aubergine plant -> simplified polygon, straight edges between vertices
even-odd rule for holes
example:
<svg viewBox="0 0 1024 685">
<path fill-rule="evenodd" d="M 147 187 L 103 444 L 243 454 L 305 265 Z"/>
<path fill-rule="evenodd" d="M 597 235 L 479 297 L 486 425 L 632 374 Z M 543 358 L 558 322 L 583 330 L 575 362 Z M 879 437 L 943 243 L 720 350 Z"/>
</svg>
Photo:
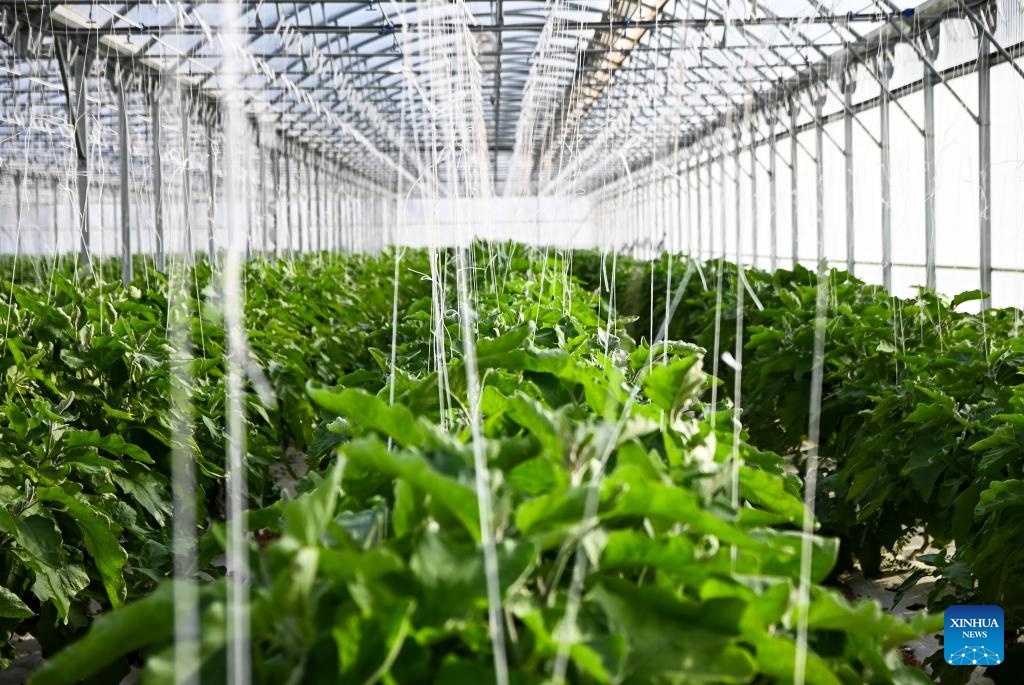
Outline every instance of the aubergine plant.
<svg viewBox="0 0 1024 685">
<path fill-rule="evenodd" d="M 478 361 L 482 439 L 489 468 L 507 658 L 512 683 L 541 683 L 550 678 L 562 649 L 568 658 L 567 680 L 576 683 L 785 683 L 794 673 L 803 509 L 800 482 L 777 455 L 734 440 L 731 412 L 704 403 L 703 349 L 685 342 L 634 345 L 621 320 L 604 321 L 598 296 L 574 286 L 554 263 L 530 262 L 505 253 L 501 282 L 477 284 Z M 394 370 L 379 348 L 369 351 L 378 364 L 372 375 L 351 372 L 329 382 L 315 375 L 305 391 L 322 420 L 309 439 L 310 473 L 299 484 L 299 495 L 253 508 L 249 514 L 253 677 L 256 683 L 454 683 L 494 681 L 494 672 L 464 366 L 458 317 L 445 317 L 446 363 L 440 369 L 429 345 L 429 302 L 411 300 L 402 334 Z M 164 582 L 142 599 L 100 617 L 85 636 L 48 661 L 32 680 L 35 685 L 54 685 L 121 674 L 141 655 L 144 682 L 165 683 L 197 673 L 205 683 L 224 680 L 229 636 L 225 579 L 198 583 L 203 632 L 196 661 L 176 661 L 173 628 L 175 583 Z M 909 622 L 889 616 L 873 603 L 853 603 L 821 584 L 836 564 L 838 540 L 813 536 L 806 681 L 813 683 L 928 683 L 923 673 L 904 665 L 898 645 L 939 625 L 925 614 Z M 202 539 L 198 572 L 223 549 L 223 526 L 214 524 Z M 563 622 L 575 588 L 580 594 L 576 621 Z M 576 558 L 585 559 L 588 572 L 573 581 Z M 409 267 L 422 266 L 422 255 L 407 255 Z"/>
</svg>

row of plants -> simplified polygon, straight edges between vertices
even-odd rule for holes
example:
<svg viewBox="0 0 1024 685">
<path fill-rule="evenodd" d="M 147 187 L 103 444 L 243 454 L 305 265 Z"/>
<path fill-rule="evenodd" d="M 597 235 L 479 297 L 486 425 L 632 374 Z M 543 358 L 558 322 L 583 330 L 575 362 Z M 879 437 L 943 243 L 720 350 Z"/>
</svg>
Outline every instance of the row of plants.
<svg viewBox="0 0 1024 685">
<path fill-rule="evenodd" d="M 1005 609 L 1011 666 L 1019 658 L 1014 645 L 1024 626 L 1024 530 L 1020 525 L 1024 511 L 1024 345 L 1019 333 L 1022 313 L 1014 308 L 970 313 L 962 306 L 983 297 L 975 290 L 949 299 L 921 288 L 914 297 L 897 298 L 842 271 L 829 270 L 821 434 L 822 474 L 819 481 L 818 514 L 827 532 L 843 537 L 847 568 L 855 557 L 867 575 L 878 574 L 883 550 L 897 551 L 918 530 L 941 552 L 920 557 L 938 579 L 929 601 L 936 612 L 953 603 L 999 604 Z M 800 465 L 807 433 L 818 275 L 802 267 L 770 273 L 754 268 L 739 269 L 721 260 L 700 264 L 675 257 L 669 284 L 669 256 L 650 262 L 616 258 L 614 291 L 619 310 L 637 317 L 630 329 L 646 337 L 663 326 L 669 303 L 669 335 L 713 348 L 717 330 L 720 351 L 735 352 L 738 315 L 743 321 L 742 417 L 755 445 L 791 456 Z M 599 274 L 602 257 L 593 253 L 573 256 L 577 275 Z M 944 669 L 940 658 L 935 665 L 946 683 L 964 678 L 963 670 Z M 732 392 L 734 368 L 722 363 L 723 395 Z M 611 259 L 605 261 L 606 291 L 611 285 Z M 913 574 L 904 589 L 927 574 L 923 571 Z M 738 309 L 740 288 L 745 298 L 742 313 Z"/>
<path fill-rule="evenodd" d="M 120 269 L 110 268 L 111 279 L 86 277 L 72 259 L 54 266 L 42 260 L 21 259 L 20 272 L 44 275 L 2 284 L 6 305 L 0 335 L 0 629 L 4 636 L 0 664 L 13 657 L 10 634 L 31 632 L 48 655 L 80 634 L 97 614 L 150 593 L 171 569 L 171 460 L 174 449 L 185 451 L 195 462 L 198 523 L 204 528 L 223 518 L 225 345 L 219 286 L 206 263 L 175 271 L 170 279 L 145 269 L 127 289 L 116 282 Z M 245 269 L 251 376 L 259 382 L 247 384 L 249 496 L 254 507 L 278 500 L 278 488 L 272 469 L 290 466 L 288 452 L 308 449 L 318 417 L 304 389 L 308 379 L 331 384 L 350 374 L 366 375 L 375 362 L 368 350 L 388 344 L 392 297 L 371 290 L 355 295 L 361 284 L 391 276 L 389 265 L 380 259 L 354 257 L 341 261 L 310 258 L 292 262 L 254 262 Z M 402 299 L 430 291 L 417 277 L 402 279 Z M 172 384 L 189 398 L 185 417 L 171 413 Z M 176 419 L 195 423 L 184 441 L 171 430 Z M 182 362 L 174 377 L 169 370 L 172 357 Z M 171 332 L 168 321 L 179 321 L 180 333 Z"/>
<path fill-rule="evenodd" d="M 253 502 L 247 519 L 252 672 L 254 683 L 387 682 L 493 682 L 496 675 L 474 467 L 474 446 L 489 463 L 504 651 L 512 683 L 546 683 L 564 667 L 565 681 L 579 683 L 791 683 L 796 665 L 803 510 L 800 480 L 787 472 L 782 457 L 734 439 L 731 410 L 707 404 L 703 347 L 681 342 L 636 343 L 599 297 L 567 275 L 568 262 L 510 247 L 477 251 L 476 285 L 475 361 L 480 380 L 480 441 L 474 444 L 459 310 L 422 294 L 455 283 L 454 264 L 431 265 L 426 252 L 408 252 L 398 264 L 403 294 L 393 374 L 390 370 L 390 321 L 393 258 L 344 258 L 330 267 L 337 282 L 320 281 L 321 289 L 344 294 L 366 331 L 344 318 L 323 335 L 338 338 L 337 346 L 293 339 L 283 350 L 308 353 L 306 369 L 271 370 L 293 362 L 268 346 L 259 360 L 272 379 L 294 391 L 293 406 L 310 406 L 319 423 L 305 439 L 309 469 L 294 498 L 282 491 Z M 212 512 L 204 528 L 192 581 L 163 581 L 143 597 L 98 618 L 84 637 L 51 658 L 34 677 L 35 685 L 113 681 L 140 657 L 145 682 L 223 681 L 229 669 L 228 581 L 214 560 L 224 553 L 224 526 Z M 812 537 L 807 683 L 928 683 L 925 674 L 904 664 L 899 645 L 940 625 L 933 617 L 897 620 L 872 603 L 853 603 L 823 583 L 837 563 L 838 540 Z M 174 644 L 174 601 L 196 583 L 203 633 L 195 643 Z M 301 317 L 320 294 L 309 292 L 281 303 L 275 317 Z M 433 362 L 432 312 L 442 311 L 445 365 Z M 311 263 L 253 268 L 308 270 L 322 278 Z"/>
</svg>

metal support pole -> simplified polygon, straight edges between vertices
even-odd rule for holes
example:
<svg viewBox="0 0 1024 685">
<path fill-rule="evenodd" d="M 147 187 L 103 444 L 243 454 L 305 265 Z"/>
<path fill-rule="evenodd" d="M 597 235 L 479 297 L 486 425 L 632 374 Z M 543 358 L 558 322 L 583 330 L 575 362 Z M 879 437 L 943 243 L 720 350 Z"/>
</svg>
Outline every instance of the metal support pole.
<svg viewBox="0 0 1024 685">
<path fill-rule="evenodd" d="M 317 251 L 323 251 L 325 246 L 324 223 L 321 202 L 322 202 L 321 179 L 322 181 L 320 160 L 315 160 L 315 165 L 314 169 L 315 173 L 314 182 L 316 197 L 316 221 Z"/>
<path fill-rule="evenodd" d="M 848 73 L 843 84 L 843 89 L 845 109 L 844 116 L 844 128 L 845 140 L 844 145 L 845 179 L 846 240 L 846 269 L 852 276 L 855 271 L 855 244 L 854 161 L 852 97 L 857 83 Z"/>
<path fill-rule="evenodd" d="M 990 41 L 986 34 L 982 34 L 979 38 L 978 77 L 978 124 L 979 146 L 979 195 L 980 251 L 980 289 L 988 295 L 981 302 L 981 309 L 986 310 L 991 306 L 992 278 L 992 236 L 991 213 L 991 120 Z"/>
<path fill-rule="evenodd" d="M 92 61 L 92 53 L 87 51 L 75 59 L 75 97 L 73 117 L 73 128 L 78 150 L 76 173 L 80 227 L 80 262 L 87 273 L 91 270 L 90 214 L 88 204 L 89 172 L 87 89 L 87 74 Z"/>
<path fill-rule="evenodd" d="M 15 227 L 16 235 L 15 258 L 15 264 L 17 267 L 17 261 L 20 255 L 21 250 L 23 227 L 22 228 L 23 212 L 23 190 L 24 174 L 20 171 L 15 171 L 13 175 L 13 179 L 15 191 Z"/>
<path fill-rule="evenodd" d="M 128 163 L 129 153 L 127 106 L 124 80 L 118 67 L 118 72 L 111 79 L 111 86 L 116 92 L 118 108 L 119 133 L 118 137 L 119 153 L 120 211 L 121 229 L 122 281 L 126 287 L 132 280 L 132 258 L 130 226 L 129 183 L 129 168 Z"/>
<path fill-rule="evenodd" d="M 698 261 L 703 261 L 704 257 L 704 240 L 703 233 L 704 227 L 703 190 L 701 180 L 701 172 L 702 166 L 698 157 L 694 168 L 695 188 L 696 201 L 697 257 Z"/>
<path fill-rule="evenodd" d="M 280 256 L 280 236 L 281 224 L 280 211 L 281 203 L 280 198 L 281 192 L 280 153 L 279 149 L 276 145 L 270 150 L 271 158 L 271 172 L 273 187 L 273 208 L 272 212 L 273 220 L 273 252 L 275 256 Z"/>
<path fill-rule="evenodd" d="M 924 64 L 923 85 L 924 115 L 924 159 L 925 239 L 926 267 L 926 286 L 931 289 L 936 289 L 936 179 L 934 86 L 938 78 L 928 66 Z M 930 38 L 926 38 L 925 51 L 929 58 L 934 61 L 938 52 L 938 34 L 936 31 L 933 44 Z M 927 31 L 926 36 L 930 35 Z"/>
<path fill-rule="evenodd" d="M 723 144 L 719 158 L 720 186 L 720 193 L 721 205 L 719 209 L 720 217 L 719 215 L 720 225 L 719 227 L 721 244 L 720 249 L 720 256 L 724 258 L 727 254 L 727 191 L 726 154 L 725 149 Z"/>
<path fill-rule="evenodd" d="M 293 233 L 292 210 L 293 201 L 292 188 L 292 164 L 290 148 L 286 147 L 283 151 L 284 170 L 285 180 L 285 208 L 286 247 L 285 254 L 289 259 L 293 257 Z"/>
<path fill-rule="evenodd" d="M 257 138 L 252 130 L 247 130 L 240 156 L 243 166 L 242 172 L 239 174 L 240 178 L 244 211 L 245 233 L 245 261 L 251 260 L 253 252 L 253 246 L 255 241 L 253 216 L 254 210 L 254 195 L 252 167 L 253 168 L 252 147 L 249 143 Z"/>
<path fill-rule="evenodd" d="M 334 247 L 334 251 L 340 253 L 343 251 L 343 238 L 344 220 L 342 194 L 340 189 L 342 188 L 340 174 L 336 169 L 333 177 L 332 190 L 331 194 L 334 199 L 335 224 L 334 228 L 335 234 Z"/>
<path fill-rule="evenodd" d="M 152 148 L 154 225 L 156 241 L 156 269 L 161 272 L 165 272 L 165 248 L 163 214 L 162 154 L 161 147 L 161 111 L 159 95 L 160 86 L 156 85 L 149 95 L 151 114 L 151 134 Z"/>
<path fill-rule="evenodd" d="M 675 253 L 679 254 L 683 252 L 681 247 L 683 243 L 684 227 L 689 224 L 689 207 L 688 202 L 684 214 L 683 177 L 683 171 L 677 168 L 676 183 L 676 204 L 677 210 L 675 219 L 676 227 L 676 232 L 673 242 Z M 686 252 L 689 253 L 689 243 L 686 247 Z"/>
<path fill-rule="evenodd" d="M 215 224 L 216 188 L 213 121 L 208 119 L 206 126 L 207 160 L 208 200 L 208 252 L 207 257 L 211 264 L 216 263 Z"/>
<path fill-rule="evenodd" d="M 890 52 L 884 52 L 881 61 L 879 74 L 882 87 L 880 97 L 880 143 L 882 231 L 882 258 L 883 284 L 888 292 L 892 293 L 892 241 L 891 218 L 890 161 L 890 96 L 888 88 L 893 71 L 893 65 Z"/>
<path fill-rule="evenodd" d="M 308 186 L 307 161 L 304 154 L 298 154 L 297 165 L 297 191 L 299 195 L 297 209 L 297 214 L 299 223 L 298 230 L 299 243 L 298 248 L 300 253 L 307 251 L 309 247 L 306 234 L 309 228 Z M 306 210 L 305 221 L 302 214 L 304 206 Z M 303 198 L 303 186 L 307 191 L 306 196 Z"/>
<path fill-rule="evenodd" d="M 267 177 L 265 165 L 265 157 L 263 135 L 257 135 L 258 146 L 259 182 L 260 219 L 262 232 L 261 245 L 261 250 L 265 256 L 268 251 L 268 246 L 269 224 L 267 206 Z"/>
<path fill-rule="evenodd" d="M 697 209 L 694 202 L 695 190 L 697 184 L 694 178 L 694 172 L 690 165 L 688 160 L 686 169 L 687 217 L 687 225 L 686 229 L 687 243 L 687 255 L 693 259 L 699 259 L 699 252 L 698 241 L 695 237 L 694 233 L 698 222 L 698 214 L 694 212 Z"/>
<path fill-rule="evenodd" d="M 59 229 L 60 225 L 59 216 L 59 185 L 57 179 L 53 178 L 51 181 L 51 195 L 52 201 L 51 210 L 52 232 L 52 253 L 55 257 L 58 253 L 60 245 L 59 236 Z"/>
<path fill-rule="evenodd" d="M 770 113 L 768 123 L 770 132 L 769 143 L 769 168 L 768 172 L 769 190 L 769 216 L 770 220 L 769 233 L 769 255 L 770 271 L 775 272 L 778 268 L 778 204 L 776 167 L 777 163 L 777 146 L 776 123 L 774 113 Z"/>
<path fill-rule="evenodd" d="M 104 230 L 103 235 L 109 234 L 111 239 L 111 249 L 103 252 L 108 255 L 113 256 L 117 254 L 118 231 L 116 230 L 118 222 L 118 205 L 117 196 L 114 188 L 110 185 L 109 199 L 109 203 L 104 203 L 104 193 L 101 185 L 100 201 L 101 212 L 105 213 L 105 207 L 109 204 L 110 214 L 109 231 L 105 230 L 107 225 L 104 220 Z M 101 245 L 105 242 L 101 240 Z"/>
<path fill-rule="evenodd" d="M 790 166 L 791 176 L 790 180 L 791 202 L 791 223 L 792 233 L 791 237 L 792 251 L 792 263 L 794 267 L 799 263 L 799 218 L 798 185 L 798 138 L 797 120 L 799 109 L 799 105 L 795 97 L 790 102 Z"/>
<path fill-rule="evenodd" d="M 41 215 L 42 205 L 40 201 L 40 178 L 37 176 L 32 178 L 33 200 L 36 238 L 35 250 L 37 254 L 42 254 L 42 248 L 43 242 L 42 238 L 43 232 L 43 224 Z M 39 273 L 37 264 L 37 275 Z"/>
<path fill-rule="evenodd" d="M 184 247 L 186 263 L 190 265 L 194 264 L 194 256 L 192 212 L 192 200 L 191 187 L 192 175 L 190 145 L 190 115 L 185 93 L 179 93 L 179 108 L 181 127 L 182 168 L 182 175 Z"/>
<path fill-rule="evenodd" d="M 817 245 L 816 254 L 816 261 L 820 271 L 825 260 L 825 253 L 824 164 L 824 149 L 823 140 L 824 136 L 823 109 L 825 99 L 824 94 L 816 97 L 814 102 L 815 118 L 815 132 L 816 150 L 815 154 L 816 176 L 816 241 Z"/>
<path fill-rule="evenodd" d="M 735 254 L 737 267 L 742 266 L 743 261 L 742 228 L 741 203 L 742 205 L 740 152 L 741 144 L 741 130 L 737 127 L 735 132 L 733 144 L 734 180 L 734 212 L 736 249 Z"/>
<path fill-rule="evenodd" d="M 752 115 L 749 122 L 750 141 L 749 146 L 751 191 L 750 196 L 750 208 L 752 263 L 756 267 L 759 262 L 759 216 L 757 170 L 756 125 L 755 119 Z"/>
</svg>

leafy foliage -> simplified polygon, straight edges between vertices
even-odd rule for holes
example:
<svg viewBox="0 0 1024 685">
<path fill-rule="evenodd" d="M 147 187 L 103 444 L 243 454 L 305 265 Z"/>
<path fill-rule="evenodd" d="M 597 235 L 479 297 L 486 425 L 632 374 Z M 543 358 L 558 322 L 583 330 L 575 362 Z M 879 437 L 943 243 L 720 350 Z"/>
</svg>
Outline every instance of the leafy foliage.
<svg viewBox="0 0 1024 685">
<path fill-rule="evenodd" d="M 568 648 L 569 680 L 580 683 L 786 683 L 793 675 L 801 536 L 793 527 L 804 517 L 799 480 L 787 472 L 782 457 L 733 440 L 732 424 L 704 401 L 703 349 L 685 343 L 635 344 L 597 295 L 575 285 L 561 260 L 526 259 L 511 248 L 492 255 L 489 268 L 504 278 L 475 283 L 484 449 L 491 471 L 500 583 L 513 683 L 541 682 L 550 675 L 562 643 Z M 310 364 L 300 355 L 314 345 L 286 337 L 284 357 L 303 370 L 281 369 L 291 411 L 318 417 L 319 426 L 285 433 L 311 446 L 311 470 L 294 500 L 286 495 L 251 512 L 252 669 L 257 682 L 486 682 L 494 679 L 463 361 L 458 316 L 444 317 L 446 364 L 441 368 L 433 356 L 429 299 L 405 300 L 394 369 L 371 340 L 391 333 L 388 323 L 362 331 L 345 318 L 312 334 L 345 341 Z M 141 652 L 146 682 L 169 682 L 191 668 L 212 683 L 224 678 L 228 644 L 226 590 L 224 579 L 200 584 L 203 636 L 195 663 L 176 662 L 170 627 L 177 584 L 164 583 L 142 599 L 100 617 L 86 636 L 49 660 L 33 679 L 37 685 L 55 685 L 125 669 L 129 658 Z M 931 616 L 904 623 L 871 604 L 854 604 L 821 584 L 836 563 L 837 540 L 814 536 L 808 681 L 815 683 L 925 683 L 924 674 L 904 666 L 897 645 L 938 625 Z M 371 322 L 391 305 L 385 259 L 352 258 L 356 278 L 345 293 Z M 577 557 L 588 565 L 576 622 L 563 624 Z M 219 552 L 223 528 L 212 524 L 201 545 L 205 558 Z M 409 253 L 404 268 L 429 273 L 426 253 Z M 364 365 L 345 372 L 324 372 L 336 358 Z M 297 300 L 281 317 L 299 317 L 307 302 Z M 588 498 L 597 504 L 593 520 L 584 517 Z M 254 351 L 264 333 L 253 330 Z"/>
<path fill-rule="evenodd" d="M 941 549 L 953 542 L 955 552 L 923 557 L 940 577 L 931 604 L 937 611 L 952 603 L 976 602 L 1002 605 L 1010 629 L 1024 629 L 1020 519 L 1024 478 L 1024 343 L 1019 336 L 1021 311 L 1011 309 L 974 313 L 961 311 L 982 294 L 974 290 L 948 300 L 924 289 L 913 298 L 899 299 L 838 270 L 828 273 L 829 298 L 821 434 L 822 471 L 817 511 L 826 531 L 838 534 L 869 575 L 878 572 L 882 548 L 895 549 L 909 532 L 919 529 Z M 631 330 L 645 337 L 662 325 L 667 305 L 682 287 L 668 326 L 670 336 L 713 347 L 717 316 L 721 350 L 735 350 L 738 288 L 744 287 L 743 421 L 755 445 L 800 459 L 807 428 L 817 286 L 816 275 L 801 267 L 769 273 L 753 268 L 743 269 L 744 286 L 734 265 L 722 262 L 696 263 L 675 259 L 673 284 L 666 287 L 670 258 L 645 263 L 618 257 L 615 298 L 622 312 L 637 316 Z M 580 275 L 598 272 L 598 255 L 574 255 L 574 265 Z M 723 396 L 731 393 L 733 370 L 722 364 Z M 688 268 L 701 274 L 685 281 Z M 652 301 L 650 279 L 659 285 Z M 945 674 L 943 682 L 954 682 L 955 674 Z"/>
</svg>

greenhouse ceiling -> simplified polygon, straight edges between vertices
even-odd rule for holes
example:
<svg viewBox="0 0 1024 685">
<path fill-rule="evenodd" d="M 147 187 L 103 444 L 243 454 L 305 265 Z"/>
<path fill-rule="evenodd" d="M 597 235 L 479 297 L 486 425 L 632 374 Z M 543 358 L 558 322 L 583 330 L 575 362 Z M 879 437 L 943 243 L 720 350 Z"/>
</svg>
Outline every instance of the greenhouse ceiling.
<svg viewBox="0 0 1024 685">
<path fill-rule="evenodd" d="M 134 137 L 143 135 L 158 107 L 147 106 L 147 94 L 158 88 L 187 93 L 188 105 L 216 118 L 218 105 L 230 94 L 240 94 L 256 131 L 277 131 L 273 145 L 296 145 L 339 162 L 376 187 L 393 189 L 397 178 L 420 179 L 436 158 L 438 110 L 482 108 L 491 177 L 497 192 L 518 195 L 554 192 L 570 181 L 583 188 L 621 172 L 608 166 L 641 164 L 666 147 L 677 150 L 710 131 L 812 83 L 837 95 L 836 75 L 859 65 L 874 66 L 890 43 L 922 34 L 947 15 L 978 17 L 981 5 L 933 0 L 909 10 L 886 1 L 840 0 L 826 5 L 813 0 L 763 0 L 752 2 L 695 2 L 679 0 L 509 0 L 450 2 L 339 0 L 306 4 L 269 0 L 239 3 L 99 3 L 86 1 L 0 0 L 4 34 L 0 118 L 0 157 L 43 171 L 73 164 L 75 153 L 68 113 L 71 98 L 67 88 L 72 63 L 88 53 L 85 95 L 101 130 L 117 131 L 118 95 L 124 91 Z M 469 44 L 478 80 L 453 72 L 450 59 L 459 45 Z M 226 37 L 240 41 L 244 57 L 237 74 L 224 69 Z M 99 140 L 100 156 L 117 157 L 113 140 Z"/>
</svg>

